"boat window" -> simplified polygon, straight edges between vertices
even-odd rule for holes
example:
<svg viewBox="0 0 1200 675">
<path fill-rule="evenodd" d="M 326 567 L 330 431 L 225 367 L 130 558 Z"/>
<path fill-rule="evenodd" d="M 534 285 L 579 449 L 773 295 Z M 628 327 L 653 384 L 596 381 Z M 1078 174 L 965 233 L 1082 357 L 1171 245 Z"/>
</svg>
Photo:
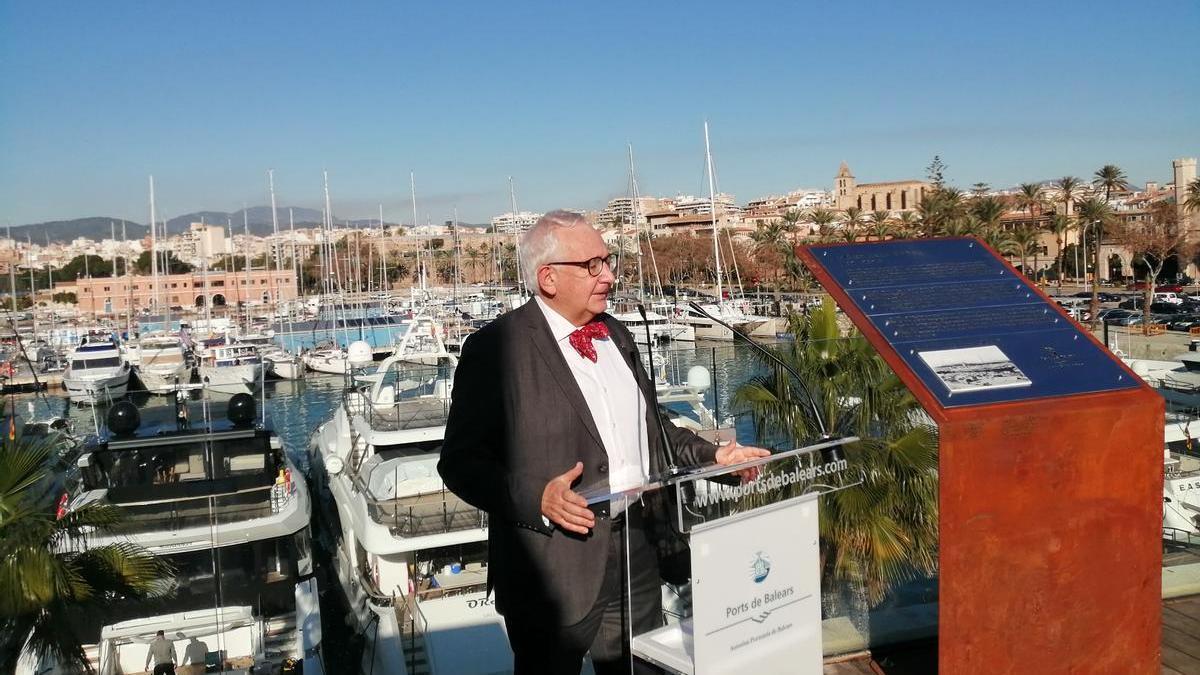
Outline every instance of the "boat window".
<svg viewBox="0 0 1200 675">
<path fill-rule="evenodd" d="M 72 360 L 72 369 L 77 370 L 95 368 L 116 367 L 120 365 L 121 361 L 120 357 L 107 357 L 105 358 L 98 358 L 76 359 Z"/>
<path fill-rule="evenodd" d="M 294 606 L 294 586 L 298 571 L 294 539 L 291 535 L 272 539 L 258 540 L 236 545 L 169 555 L 168 560 L 175 568 L 176 592 L 171 601 L 175 611 L 211 608 L 215 596 L 220 595 L 223 604 L 261 606 L 264 613 L 268 614 L 287 609 Z"/>
</svg>

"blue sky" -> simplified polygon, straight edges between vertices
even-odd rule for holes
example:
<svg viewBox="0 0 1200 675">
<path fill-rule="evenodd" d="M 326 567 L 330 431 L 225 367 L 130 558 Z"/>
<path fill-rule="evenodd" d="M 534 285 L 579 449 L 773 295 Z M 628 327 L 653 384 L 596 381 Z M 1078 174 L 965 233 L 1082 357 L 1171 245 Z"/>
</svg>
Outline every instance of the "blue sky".
<svg viewBox="0 0 1200 675">
<path fill-rule="evenodd" d="M 596 207 L 627 190 L 626 142 L 633 142 L 643 194 L 704 193 L 702 121 L 710 120 L 719 185 L 741 201 L 802 186 L 829 187 L 842 159 L 862 181 L 921 177 L 933 154 L 941 154 L 953 184 L 983 181 L 1000 186 L 1070 174 L 1088 176 L 1103 163 L 1118 163 L 1134 181 L 1169 180 L 1172 158 L 1200 154 L 1200 88 L 1190 79 L 1200 4 L 1183 0 L 1147 9 L 1130 2 L 991 3 L 950 2 L 626 3 L 323 3 L 283 2 L 52 3 L 5 0 L 0 12 L 0 225 L 97 215 L 147 220 L 147 174 L 155 174 L 160 212 L 168 217 L 204 208 L 225 210 L 266 203 L 266 170 L 274 167 L 280 203 L 319 207 L 322 169 L 329 169 L 334 211 L 339 217 L 372 217 L 381 201 L 389 220 L 410 220 L 408 172 L 416 172 L 420 220 L 444 221 L 456 205 L 463 221 L 480 222 L 508 208 L 507 176 L 514 176 L 519 208 Z"/>
</svg>

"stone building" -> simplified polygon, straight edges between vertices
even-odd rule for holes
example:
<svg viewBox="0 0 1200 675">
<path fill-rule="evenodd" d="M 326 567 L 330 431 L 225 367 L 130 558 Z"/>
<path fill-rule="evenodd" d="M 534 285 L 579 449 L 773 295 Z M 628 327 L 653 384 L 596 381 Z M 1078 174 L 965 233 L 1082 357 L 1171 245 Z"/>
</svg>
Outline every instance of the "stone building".
<svg viewBox="0 0 1200 675">
<path fill-rule="evenodd" d="M 894 213 L 915 210 L 923 199 L 926 192 L 932 187 L 929 183 L 914 180 L 873 183 L 857 183 L 847 164 L 843 161 L 836 177 L 833 196 L 836 209 L 843 211 L 851 207 L 857 207 L 865 212 L 880 210 L 886 210 Z"/>
<path fill-rule="evenodd" d="M 278 271 L 257 270 L 232 272 L 215 271 L 180 274 L 160 274 L 158 278 L 157 300 L 163 308 L 173 306 L 201 308 L 210 302 L 214 307 L 229 305 L 234 306 L 242 302 L 256 305 L 294 299 L 298 296 L 295 270 L 287 269 Z M 128 275 L 130 276 L 79 278 L 75 282 L 56 284 L 55 292 L 75 292 L 79 311 L 88 313 L 109 314 L 121 314 L 130 309 L 135 311 L 153 306 L 155 298 L 153 277 L 148 275 Z"/>
</svg>

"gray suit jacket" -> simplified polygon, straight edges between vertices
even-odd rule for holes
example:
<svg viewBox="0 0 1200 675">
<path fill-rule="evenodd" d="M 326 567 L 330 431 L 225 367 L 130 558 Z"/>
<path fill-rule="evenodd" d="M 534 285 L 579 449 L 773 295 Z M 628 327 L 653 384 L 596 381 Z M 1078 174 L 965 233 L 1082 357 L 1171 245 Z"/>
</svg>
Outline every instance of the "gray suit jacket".
<svg viewBox="0 0 1200 675">
<path fill-rule="evenodd" d="M 580 536 L 544 524 L 539 506 L 546 483 L 583 461 L 583 474 L 576 487 L 607 481 L 608 457 L 583 396 L 539 308 L 532 301 L 486 325 L 466 341 L 455 377 L 452 402 L 438 469 L 447 487 L 465 501 L 489 513 L 489 586 L 495 590 L 497 609 L 508 618 L 525 610 L 565 627 L 581 620 L 596 602 L 604 576 L 610 533 L 610 521 L 599 517 L 590 535 Z M 604 314 L 612 339 L 633 371 L 648 405 L 647 426 L 651 473 L 664 469 L 665 463 L 653 388 L 642 366 L 632 336 L 620 322 Z M 717 446 L 669 423 L 665 424 L 680 465 L 711 463 Z"/>
</svg>

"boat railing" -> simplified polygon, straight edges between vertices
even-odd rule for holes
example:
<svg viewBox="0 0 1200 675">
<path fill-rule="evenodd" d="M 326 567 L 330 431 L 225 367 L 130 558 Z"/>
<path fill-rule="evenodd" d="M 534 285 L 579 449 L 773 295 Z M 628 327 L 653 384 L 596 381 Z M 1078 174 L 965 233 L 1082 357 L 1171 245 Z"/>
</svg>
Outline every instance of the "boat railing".
<svg viewBox="0 0 1200 675">
<path fill-rule="evenodd" d="M 426 672 L 437 672 L 432 656 L 425 643 L 428 632 L 428 621 L 421 610 L 417 596 L 413 594 L 408 594 L 398 597 L 396 605 L 396 613 L 404 642 L 404 653 L 408 659 L 407 667 L 409 672 L 416 672 L 420 663 L 424 660 Z"/>
<path fill-rule="evenodd" d="M 1163 541 L 1185 545 L 1183 546 L 1200 548 L 1200 535 L 1193 533 L 1189 531 L 1164 525 L 1163 528 Z"/>
<path fill-rule="evenodd" d="M 156 500 L 120 505 L 123 516 L 118 523 L 111 528 L 112 532 L 126 535 L 162 531 L 175 531 L 188 528 L 205 527 L 269 517 L 282 511 L 293 498 L 295 487 L 286 483 L 246 489 L 232 493 L 174 500 Z"/>
<path fill-rule="evenodd" d="M 404 537 L 417 537 L 465 530 L 486 528 L 488 524 L 487 513 L 470 505 L 444 488 L 436 491 L 389 499 L 375 499 L 365 490 L 368 514 L 375 523 L 388 527 L 393 536 Z"/>
<path fill-rule="evenodd" d="M 343 406 L 350 417 L 361 416 L 373 431 L 397 431 L 444 426 L 448 418 L 451 400 L 447 397 L 429 396 L 402 398 L 386 402 L 375 402 L 370 400 L 369 386 L 358 388 L 351 388 L 343 393 Z"/>
</svg>

